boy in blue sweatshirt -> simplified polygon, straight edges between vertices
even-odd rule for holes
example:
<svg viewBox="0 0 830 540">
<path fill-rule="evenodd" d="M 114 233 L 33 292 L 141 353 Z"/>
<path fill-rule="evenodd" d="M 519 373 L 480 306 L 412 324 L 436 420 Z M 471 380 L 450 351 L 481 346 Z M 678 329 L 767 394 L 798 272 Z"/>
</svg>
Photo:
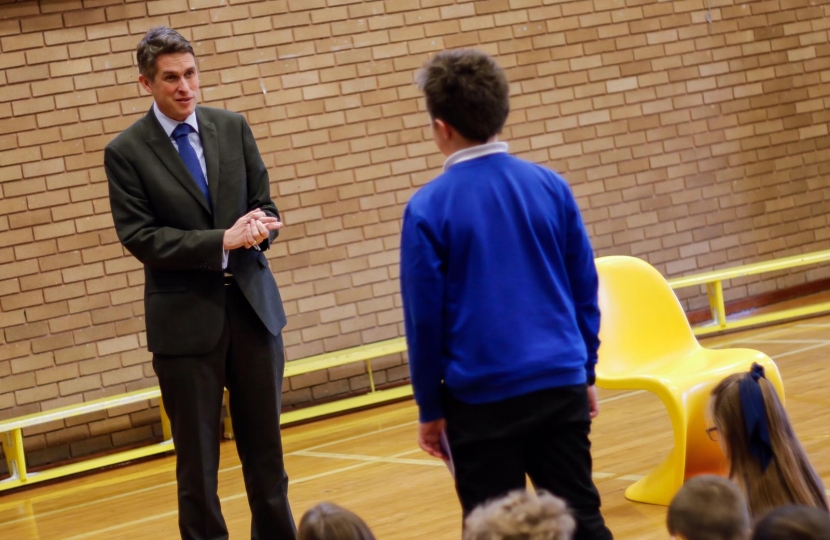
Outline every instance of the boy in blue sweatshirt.
<svg viewBox="0 0 830 540">
<path fill-rule="evenodd" d="M 509 156 L 506 143 L 496 141 L 509 113 L 509 87 L 504 73 L 490 56 L 477 51 L 447 51 L 434 56 L 418 74 L 418 84 L 424 93 L 437 148 L 447 157 L 442 174 L 414 194 L 404 211 L 401 252 L 401 283 L 411 376 L 420 417 L 419 446 L 435 457 L 447 458 L 439 440 L 445 429 L 455 470 L 456 487 L 465 516 L 479 504 L 525 486 L 526 473 L 537 489 L 544 489 L 566 500 L 577 521 L 576 540 L 606 540 L 612 538 L 600 513 L 600 498 L 591 478 L 590 425 L 598 410 L 594 384 L 600 316 L 597 301 L 598 285 L 592 250 L 576 203 L 565 180 L 546 168 Z"/>
</svg>

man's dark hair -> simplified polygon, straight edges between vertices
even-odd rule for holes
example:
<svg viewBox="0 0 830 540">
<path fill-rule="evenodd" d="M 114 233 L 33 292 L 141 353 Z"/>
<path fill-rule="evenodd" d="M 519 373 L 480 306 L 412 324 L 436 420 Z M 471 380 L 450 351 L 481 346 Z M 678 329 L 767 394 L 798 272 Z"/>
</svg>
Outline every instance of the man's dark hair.
<svg viewBox="0 0 830 540">
<path fill-rule="evenodd" d="M 830 540 L 830 514 L 819 508 L 802 505 L 790 505 L 775 509 L 768 513 L 756 524 L 752 540 Z"/>
<path fill-rule="evenodd" d="M 467 140 L 482 143 L 501 132 L 509 113 L 509 87 L 505 74 L 492 57 L 480 51 L 468 50 L 454 50 L 439 53 L 428 61 L 416 76 L 416 82 L 425 95 L 427 109 L 432 119 L 440 119 L 451 126 Z"/>
<path fill-rule="evenodd" d="M 195 57 L 194 51 L 190 43 L 177 31 L 167 27 L 155 27 L 150 29 L 138 45 L 136 54 L 139 71 L 146 78 L 153 81 L 157 72 L 157 58 L 164 54 L 190 53 Z"/>
<path fill-rule="evenodd" d="M 744 540 L 748 537 L 750 529 L 750 519 L 745 499 L 737 486 L 727 479 L 711 475 L 703 475 L 691 479 L 685 483 L 670 503 L 667 516 L 668 533 L 674 536 L 681 535 L 687 540 Z"/>
</svg>

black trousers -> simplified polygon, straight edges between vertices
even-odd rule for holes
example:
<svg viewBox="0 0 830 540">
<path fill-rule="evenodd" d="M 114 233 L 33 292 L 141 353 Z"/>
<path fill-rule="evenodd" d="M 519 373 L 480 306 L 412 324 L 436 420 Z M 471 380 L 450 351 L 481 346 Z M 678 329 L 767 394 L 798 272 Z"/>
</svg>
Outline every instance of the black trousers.
<svg viewBox="0 0 830 540">
<path fill-rule="evenodd" d="M 612 538 L 600 512 L 600 497 L 591 477 L 592 465 L 589 436 L 591 421 L 586 385 L 547 389 L 496 402 L 481 404 L 465 404 L 444 393 L 444 407 L 448 438 L 455 468 L 456 487 L 465 517 L 477 506 L 487 501 L 504 495 L 513 490 L 525 488 L 527 474 L 536 489 L 544 489 L 566 501 L 578 524 L 574 540 L 608 540 Z"/>
<path fill-rule="evenodd" d="M 218 346 L 208 354 L 193 356 L 153 356 L 153 367 L 159 379 L 163 401 L 170 419 L 176 450 L 180 533 L 183 540 L 227 540 L 228 534 L 217 493 L 218 479 L 221 410 L 224 386 L 228 388 L 233 425 L 252 517 L 251 540 L 294 540 L 296 529 L 287 498 L 288 478 L 284 468 L 279 422 L 284 364 L 282 335 L 273 336 L 264 326 L 236 285 L 226 285 L 226 321 Z"/>
</svg>

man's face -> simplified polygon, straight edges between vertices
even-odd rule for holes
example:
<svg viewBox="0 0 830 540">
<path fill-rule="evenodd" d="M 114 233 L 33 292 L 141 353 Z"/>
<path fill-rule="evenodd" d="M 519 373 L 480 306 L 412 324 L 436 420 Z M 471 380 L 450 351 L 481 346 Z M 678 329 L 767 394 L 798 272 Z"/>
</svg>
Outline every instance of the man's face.
<svg viewBox="0 0 830 540">
<path fill-rule="evenodd" d="M 185 120 L 196 108 L 199 85 L 199 79 L 194 56 L 189 53 L 177 53 L 158 56 L 156 60 L 157 73 L 152 81 L 140 74 L 139 82 L 148 92 L 152 94 L 155 102 L 163 114 L 172 119 L 180 122 Z"/>
</svg>

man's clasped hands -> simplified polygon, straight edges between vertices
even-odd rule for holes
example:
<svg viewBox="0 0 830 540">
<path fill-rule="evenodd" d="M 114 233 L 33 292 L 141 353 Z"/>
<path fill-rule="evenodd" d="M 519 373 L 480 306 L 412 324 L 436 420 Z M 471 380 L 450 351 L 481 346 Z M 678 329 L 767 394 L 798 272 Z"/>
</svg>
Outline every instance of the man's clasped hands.
<svg viewBox="0 0 830 540">
<path fill-rule="evenodd" d="M 225 231 L 224 236 L 223 245 L 225 250 L 231 250 L 243 247 L 247 249 L 256 248 L 263 241 L 269 237 L 270 232 L 280 229 L 284 224 L 277 218 L 269 215 L 259 209 L 254 209 L 237 220 L 233 226 Z"/>
</svg>

